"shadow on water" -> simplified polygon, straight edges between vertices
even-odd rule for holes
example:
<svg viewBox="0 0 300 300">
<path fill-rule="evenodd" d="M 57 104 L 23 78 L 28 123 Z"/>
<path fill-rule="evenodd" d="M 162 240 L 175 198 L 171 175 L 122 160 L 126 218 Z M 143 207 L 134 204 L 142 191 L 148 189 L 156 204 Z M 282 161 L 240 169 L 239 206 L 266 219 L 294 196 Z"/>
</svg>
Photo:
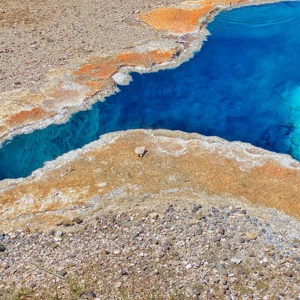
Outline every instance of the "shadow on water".
<svg viewBox="0 0 300 300">
<path fill-rule="evenodd" d="M 37 130 L 31 134 L 18 136 L 0 149 L 0 179 L 25 177 L 48 161 L 99 138 L 104 133 L 120 130 L 139 128 L 156 128 L 175 129 L 207 135 L 216 135 L 231 141 L 236 140 L 244 141 L 263 148 L 282 153 L 288 153 L 300 161 L 300 3 L 294 2 L 243 8 L 223 12 L 208 26 L 212 34 L 201 50 L 194 58 L 175 69 L 148 74 L 133 74 L 133 81 L 129 86 L 121 87 L 121 92 L 93 105 L 92 110 L 76 113 L 67 124 L 49 126 L 43 130 Z"/>
</svg>

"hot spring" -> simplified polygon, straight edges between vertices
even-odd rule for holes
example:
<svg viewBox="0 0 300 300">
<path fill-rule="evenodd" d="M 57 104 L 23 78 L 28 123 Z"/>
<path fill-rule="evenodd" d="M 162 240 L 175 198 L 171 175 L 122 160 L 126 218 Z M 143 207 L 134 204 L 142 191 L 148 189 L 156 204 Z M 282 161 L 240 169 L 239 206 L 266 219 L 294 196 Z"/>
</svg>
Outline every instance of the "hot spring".
<svg viewBox="0 0 300 300">
<path fill-rule="evenodd" d="M 99 138 L 102 134 L 114 131 L 139 128 L 162 128 L 218 136 L 231 141 L 243 141 L 276 152 L 289 154 L 300 162 L 300 2 L 283 2 L 281 3 L 235 9 L 220 13 L 208 27 L 211 34 L 199 53 L 192 59 L 177 68 L 148 74 L 132 73 L 133 81 L 127 86 L 122 87 L 120 92 L 107 98 L 104 102 L 98 102 L 89 110 L 74 114 L 67 124 L 53 125 L 26 135 L 21 135 L 4 144 L 0 150 L 0 179 L 25 177 L 48 161 Z"/>
</svg>

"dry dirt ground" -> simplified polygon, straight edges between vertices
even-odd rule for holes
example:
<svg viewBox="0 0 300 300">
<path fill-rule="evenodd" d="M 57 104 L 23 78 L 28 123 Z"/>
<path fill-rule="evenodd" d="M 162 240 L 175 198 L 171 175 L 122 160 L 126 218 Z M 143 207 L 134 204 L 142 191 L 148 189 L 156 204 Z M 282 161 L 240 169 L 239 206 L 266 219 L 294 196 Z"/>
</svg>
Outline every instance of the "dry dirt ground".
<svg viewBox="0 0 300 300">
<path fill-rule="evenodd" d="M 142 43 L 154 36 L 156 32 L 140 22 L 138 16 L 141 11 L 147 11 L 156 8 L 180 3 L 180 0 L 115 0 L 111 1 L 95 0 L 66 0 L 62 1 L 42 0 L 1 0 L 0 5 L 0 92 L 12 90 L 19 87 L 28 87 L 36 91 L 41 87 L 46 71 L 58 66 L 63 66 L 69 58 L 83 58 L 94 52 L 103 53 L 103 56 L 119 52 L 138 43 Z"/>
</svg>

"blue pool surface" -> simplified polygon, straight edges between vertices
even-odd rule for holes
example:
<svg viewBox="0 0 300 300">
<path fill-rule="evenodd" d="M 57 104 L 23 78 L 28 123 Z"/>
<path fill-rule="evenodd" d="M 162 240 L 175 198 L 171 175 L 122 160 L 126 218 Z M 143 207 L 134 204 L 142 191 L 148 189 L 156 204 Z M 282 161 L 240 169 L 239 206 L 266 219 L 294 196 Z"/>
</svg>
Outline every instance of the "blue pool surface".
<svg viewBox="0 0 300 300">
<path fill-rule="evenodd" d="M 175 129 L 191 132 L 196 132 L 206 135 L 216 135 L 231 141 L 244 141 L 263 148 L 282 153 L 287 153 L 300 161 L 300 2 L 295 2 L 282 3 L 243 8 L 222 12 L 208 27 L 211 33 L 200 52 L 192 59 L 175 69 L 146 74 L 132 73 L 133 81 L 127 86 L 121 87 L 121 92 L 109 97 L 105 101 L 94 104 L 91 110 L 77 113 L 66 124 L 50 126 L 27 135 L 19 135 L 0 149 L 0 179 L 24 177 L 43 165 L 45 161 L 52 160 L 66 152 L 81 147 L 98 138 L 102 134 L 113 131 L 138 128 L 155 128 Z"/>
</svg>

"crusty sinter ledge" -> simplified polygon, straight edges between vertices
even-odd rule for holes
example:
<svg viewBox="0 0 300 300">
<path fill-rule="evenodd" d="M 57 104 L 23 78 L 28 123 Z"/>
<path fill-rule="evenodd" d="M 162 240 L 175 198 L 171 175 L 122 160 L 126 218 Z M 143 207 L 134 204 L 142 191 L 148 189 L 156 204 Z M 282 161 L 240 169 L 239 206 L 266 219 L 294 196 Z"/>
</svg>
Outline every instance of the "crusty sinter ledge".
<svg viewBox="0 0 300 300">
<path fill-rule="evenodd" d="M 189 134 L 178 131 L 158 130 L 134 130 L 107 134 L 80 149 L 69 152 L 53 161 L 46 163 L 45 167 L 36 171 L 26 179 L 0 181 L 0 226 L 4 229 L 27 227 L 31 230 L 35 228 L 47 228 L 60 222 L 65 218 L 72 218 L 79 214 L 85 214 L 104 206 L 160 197 L 163 202 L 163 195 L 171 193 L 180 195 L 181 200 L 205 193 L 209 195 L 232 198 L 256 205 L 274 208 L 298 219 L 300 218 L 300 164 L 286 155 L 276 154 L 241 142 L 229 142 L 216 137 L 206 137 L 196 134 Z M 135 152 L 135 147 L 145 146 L 148 151 L 144 157 L 138 157 Z"/>
</svg>

